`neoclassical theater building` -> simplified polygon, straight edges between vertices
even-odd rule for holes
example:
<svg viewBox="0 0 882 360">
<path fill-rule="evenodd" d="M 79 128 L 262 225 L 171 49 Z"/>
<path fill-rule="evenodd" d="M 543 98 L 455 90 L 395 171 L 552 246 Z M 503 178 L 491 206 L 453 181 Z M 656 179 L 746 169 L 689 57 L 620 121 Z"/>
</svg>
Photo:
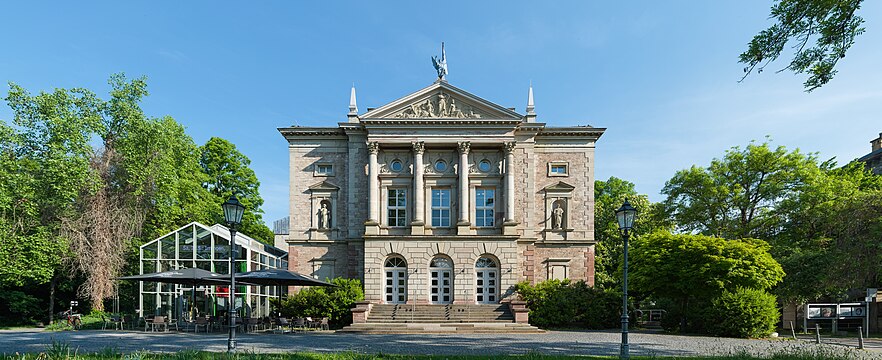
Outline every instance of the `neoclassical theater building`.
<svg viewBox="0 0 882 360">
<path fill-rule="evenodd" d="M 497 105 L 448 83 L 443 76 L 431 85 L 377 108 L 359 114 L 353 87 L 347 120 L 328 127 L 288 127 L 278 129 L 289 143 L 290 165 L 290 222 L 287 235 L 280 235 L 289 252 L 289 269 L 321 278 L 346 277 L 363 279 L 366 299 L 376 304 L 482 304 L 503 302 L 511 297 L 517 282 L 567 278 L 594 282 L 594 148 L 605 129 L 588 126 L 552 127 L 537 121 L 530 87 L 525 114 Z"/>
</svg>

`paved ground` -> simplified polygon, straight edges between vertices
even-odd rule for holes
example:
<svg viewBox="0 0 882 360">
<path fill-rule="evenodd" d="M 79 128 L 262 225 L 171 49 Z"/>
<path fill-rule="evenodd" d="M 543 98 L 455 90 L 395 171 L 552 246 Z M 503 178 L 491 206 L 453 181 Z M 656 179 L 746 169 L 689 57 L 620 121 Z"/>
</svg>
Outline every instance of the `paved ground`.
<svg viewBox="0 0 882 360">
<path fill-rule="evenodd" d="M 470 354 L 475 355 L 541 353 L 547 354 L 594 355 L 618 355 L 621 336 L 617 332 L 552 331 L 544 334 L 504 335 L 375 335 L 320 333 L 298 334 L 240 334 L 239 349 L 256 352 L 291 352 L 304 351 L 327 352 L 352 351 L 362 353 L 430 354 Z M 171 332 L 167 333 L 148 333 L 136 331 L 80 331 L 48 332 L 35 329 L 0 331 L 0 353 L 35 352 L 43 351 L 54 341 L 66 343 L 80 352 L 94 352 L 109 348 L 121 352 L 132 352 L 142 350 L 154 352 L 168 352 L 190 349 L 225 352 L 227 335 L 223 333 L 201 334 Z M 809 341 L 775 340 L 753 340 L 640 333 L 630 333 L 631 355 L 664 356 L 691 355 L 719 355 L 746 352 L 758 355 L 801 350 L 827 354 L 848 354 L 857 359 L 882 359 L 882 342 L 878 338 L 865 343 L 869 350 L 858 350 L 846 339 L 826 339 L 841 345 L 815 344 Z"/>
</svg>

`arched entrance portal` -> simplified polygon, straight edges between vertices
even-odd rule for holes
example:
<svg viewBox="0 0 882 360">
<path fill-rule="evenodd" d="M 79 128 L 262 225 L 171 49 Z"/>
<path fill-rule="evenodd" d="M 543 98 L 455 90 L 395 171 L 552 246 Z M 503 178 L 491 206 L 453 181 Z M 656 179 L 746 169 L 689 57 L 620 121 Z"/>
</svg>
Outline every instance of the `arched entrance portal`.
<svg viewBox="0 0 882 360">
<path fill-rule="evenodd" d="M 430 303 L 435 304 L 449 304 L 453 302 L 452 280 L 453 266 L 452 262 L 449 258 L 441 256 L 437 256 L 431 260 L 429 270 L 431 278 L 430 281 Z"/>
<path fill-rule="evenodd" d="M 384 264 L 385 282 L 385 303 L 390 304 L 405 304 L 407 300 L 407 263 L 402 257 L 394 256 L 387 259 Z"/>
<path fill-rule="evenodd" d="M 499 271 L 498 263 L 493 259 L 487 256 L 483 256 L 478 259 L 475 264 L 476 278 L 476 303 L 481 304 L 494 304 L 499 302 L 498 293 Z"/>
</svg>

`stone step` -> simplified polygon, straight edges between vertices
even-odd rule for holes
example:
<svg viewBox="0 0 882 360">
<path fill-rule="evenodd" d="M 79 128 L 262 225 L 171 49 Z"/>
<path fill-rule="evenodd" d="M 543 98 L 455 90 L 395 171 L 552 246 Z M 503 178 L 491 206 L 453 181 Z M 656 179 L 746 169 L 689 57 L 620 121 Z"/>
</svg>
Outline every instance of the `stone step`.
<svg viewBox="0 0 882 360">
<path fill-rule="evenodd" d="M 445 323 L 434 323 L 418 324 L 414 323 L 402 324 L 368 323 L 360 323 L 351 325 L 338 331 L 343 332 L 353 332 L 369 334 L 410 334 L 433 333 L 514 333 L 533 334 L 544 333 L 544 331 L 535 327 L 526 324 L 504 323 L 463 323 L 459 324 Z"/>
</svg>

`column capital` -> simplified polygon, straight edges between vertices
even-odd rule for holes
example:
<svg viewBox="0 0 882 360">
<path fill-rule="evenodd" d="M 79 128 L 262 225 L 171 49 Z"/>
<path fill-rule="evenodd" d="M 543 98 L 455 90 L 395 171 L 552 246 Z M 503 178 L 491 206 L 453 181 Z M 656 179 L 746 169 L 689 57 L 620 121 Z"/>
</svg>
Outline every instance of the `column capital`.
<svg viewBox="0 0 882 360">
<path fill-rule="evenodd" d="M 412 145 L 414 153 L 419 154 L 423 154 L 425 150 L 425 147 L 424 142 L 420 141 L 415 141 L 417 142 L 412 142 Z"/>
<path fill-rule="evenodd" d="M 369 153 L 372 154 L 378 154 L 379 148 L 379 143 L 375 141 L 371 141 L 373 142 L 367 142 L 367 148 Z"/>
<path fill-rule="evenodd" d="M 464 154 L 468 154 L 470 150 L 470 142 L 466 141 L 462 142 L 458 142 L 458 149 L 459 153 Z"/>
<path fill-rule="evenodd" d="M 516 146 L 516 142 L 512 141 L 510 142 L 504 142 L 504 150 L 506 154 L 511 154 L 514 150 Z"/>
</svg>

